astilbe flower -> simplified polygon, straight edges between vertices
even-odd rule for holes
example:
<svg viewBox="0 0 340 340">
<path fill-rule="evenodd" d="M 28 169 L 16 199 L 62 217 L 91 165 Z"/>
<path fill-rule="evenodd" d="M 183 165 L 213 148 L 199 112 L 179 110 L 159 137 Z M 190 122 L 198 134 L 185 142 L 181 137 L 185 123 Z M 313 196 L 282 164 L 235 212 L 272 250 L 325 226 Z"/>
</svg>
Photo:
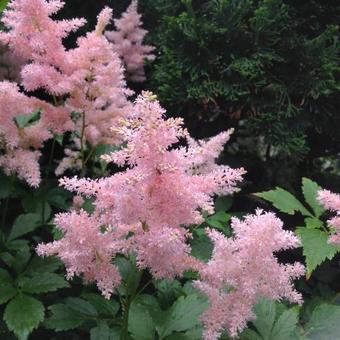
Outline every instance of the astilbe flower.
<svg viewBox="0 0 340 340">
<path fill-rule="evenodd" d="M 92 145 L 95 146 L 101 143 L 106 144 L 115 144 L 120 141 L 115 134 L 110 131 L 110 128 L 117 125 L 117 120 L 126 115 L 130 108 L 130 104 L 126 98 L 134 93 L 126 88 L 126 84 L 124 78 L 124 71 L 118 56 L 113 50 L 111 45 L 102 33 L 104 28 L 111 19 L 112 10 L 106 7 L 98 17 L 98 24 L 94 31 L 89 33 L 84 37 L 79 38 L 77 43 L 78 47 L 72 50 L 68 51 L 66 56 L 70 74 L 69 79 L 72 89 L 70 96 L 65 103 L 66 107 L 71 111 L 80 112 L 82 117 L 77 122 L 77 130 L 80 131 L 83 127 L 86 140 Z"/>
<path fill-rule="evenodd" d="M 85 19 L 77 19 L 57 21 L 52 19 L 51 16 L 59 11 L 64 5 L 64 1 L 54 0 L 13 0 L 8 3 L 7 9 L 4 11 L 2 21 L 9 31 L 0 33 L 0 40 L 7 45 L 14 54 L 26 60 L 26 65 L 24 65 L 21 73 L 23 80 L 23 84 L 27 90 L 34 90 L 40 87 L 44 87 L 49 92 L 56 95 L 67 93 L 69 90 L 69 85 L 64 78 L 63 71 L 66 67 L 65 62 L 65 49 L 62 42 L 63 38 L 67 37 L 70 32 L 75 31 L 85 23 Z"/>
<path fill-rule="evenodd" d="M 304 274 L 304 266 L 299 263 L 283 265 L 278 263 L 274 253 L 299 246 L 299 241 L 293 233 L 282 229 L 283 222 L 272 213 L 267 213 L 257 210 L 255 215 L 247 215 L 243 221 L 233 217 L 231 224 L 235 234 L 234 238 L 228 238 L 214 230 L 207 230 L 208 235 L 214 245 L 213 255 L 209 262 L 200 271 L 200 279 L 193 284 L 209 297 L 210 307 L 202 316 L 202 320 L 205 326 L 204 340 L 216 340 L 224 329 L 228 330 L 231 336 L 235 336 L 246 327 L 247 322 L 255 317 L 252 311 L 252 307 L 262 296 L 274 300 L 279 300 L 286 297 L 290 302 L 301 303 L 302 296 L 293 289 L 292 280 Z"/>
<path fill-rule="evenodd" d="M 61 180 L 61 184 L 69 190 L 75 191 L 77 194 L 94 198 L 96 226 L 90 226 L 99 233 L 101 228 L 105 225 L 105 235 L 109 234 L 112 240 L 123 242 L 124 253 L 135 253 L 139 268 L 147 268 L 158 278 L 172 278 L 180 275 L 187 269 L 198 269 L 202 265 L 190 255 L 191 250 L 186 241 L 191 237 L 186 225 L 203 222 L 202 211 L 213 212 L 213 197 L 216 192 L 231 193 L 237 190 L 235 186 L 244 173 L 244 169 L 231 169 L 226 166 L 211 165 L 211 160 L 217 158 L 222 146 L 229 139 L 229 133 L 223 133 L 213 139 L 217 146 L 209 151 L 209 142 L 198 142 L 193 151 L 190 146 L 173 148 L 171 146 L 188 138 L 188 132 L 182 127 L 183 119 L 165 119 L 164 111 L 151 93 L 143 93 L 136 101 L 129 118 L 121 121 L 121 127 L 115 131 L 125 137 L 126 147 L 107 156 L 106 160 L 113 161 L 127 169 L 110 177 L 94 180 L 73 178 Z M 64 261 L 69 271 L 76 273 L 84 272 L 84 263 L 77 264 L 74 255 L 69 259 L 68 245 L 81 242 L 71 238 L 66 232 L 64 237 L 53 250 Z M 77 228 L 75 211 L 63 215 L 63 221 L 71 228 Z M 206 155 L 210 171 L 205 171 L 202 155 Z M 72 215 L 73 222 L 67 217 Z M 84 218 L 80 212 L 79 219 Z M 117 280 L 111 282 L 113 287 Z M 81 240 L 84 244 L 89 241 Z M 77 238 L 76 231 L 73 235 Z M 87 237 L 92 237 L 90 232 Z M 87 236 L 82 234 L 82 238 Z"/>
<path fill-rule="evenodd" d="M 83 274 L 85 281 L 96 281 L 98 287 L 102 292 L 104 296 L 109 297 L 112 293 L 113 286 L 120 284 L 120 278 L 118 270 L 111 263 L 111 259 L 116 253 L 121 251 L 123 243 L 114 239 L 114 234 L 105 231 L 101 231 L 101 224 L 95 215 L 89 216 L 85 211 L 81 210 L 79 212 L 73 211 L 68 214 L 60 214 L 56 216 L 55 222 L 60 230 L 64 232 L 64 239 L 43 245 L 41 243 L 37 248 L 38 255 L 52 255 L 57 254 L 65 264 L 67 271 L 67 276 L 69 279 L 76 275 Z"/>
<path fill-rule="evenodd" d="M 14 119 L 19 116 L 26 116 L 35 111 L 42 110 L 42 114 L 50 109 L 49 104 L 42 104 L 40 100 L 29 97 L 19 91 L 18 86 L 14 83 L 4 81 L 0 83 L 0 143 L 3 153 L 0 157 L 0 165 L 7 174 L 17 173 L 20 178 L 25 180 L 32 186 L 38 186 L 40 181 L 40 173 L 38 160 L 40 155 L 39 150 L 44 142 L 51 137 L 51 133 L 41 125 L 41 121 L 21 129 Z"/>
<path fill-rule="evenodd" d="M 32 113 L 31 109 L 40 111 L 41 117 L 34 127 L 20 129 L 20 141 L 24 146 L 18 144 L 14 147 L 23 147 L 26 151 L 31 147 L 37 149 L 42 146 L 44 141 L 52 137 L 55 133 L 61 134 L 71 130 L 73 139 L 70 145 L 77 147 L 68 154 L 62 162 L 62 166 L 57 169 L 60 173 L 70 167 L 81 168 L 82 157 L 81 153 L 100 144 L 113 144 L 121 142 L 110 130 L 111 126 L 117 125 L 117 120 L 127 114 L 131 106 L 127 97 L 133 93 L 126 88 L 123 69 L 119 57 L 103 34 L 105 27 L 111 19 L 112 10 L 106 7 L 98 17 L 98 24 L 94 31 L 78 39 L 78 47 L 66 51 L 62 41 L 69 33 L 78 29 L 86 20 L 78 19 L 57 21 L 50 18 L 64 6 L 64 1 L 54 0 L 12 0 L 5 11 L 2 20 L 7 30 L 0 33 L 0 42 L 6 46 L 11 54 L 22 60 L 21 77 L 20 84 L 26 92 L 42 89 L 55 97 L 55 106 L 51 105 L 47 102 L 25 95 L 16 90 L 17 96 L 12 110 L 8 104 L 7 92 L 3 92 L 1 105 L 9 108 L 5 110 L 1 107 L 1 114 L 7 122 L 3 128 L 12 123 L 16 115 L 20 115 Z M 13 147 L 14 140 L 10 138 L 2 138 L 2 145 L 6 150 Z M 5 133 L 6 137 L 17 133 L 13 123 L 10 130 Z M 13 159 L 10 172 L 21 167 L 22 162 L 16 167 Z M 75 123 L 71 118 L 72 112 L 76 112 L 79 116 L 73 116 Z M 32 105 L 25 105 L 28 100 Z M 35 155 L 31 160 L 38 159 Z M 5 82 L 3 87 L 8 88 Z M 16 110 L 16 106 L 22 109 Z"/>
<path fill-rule="evenodd" d="M 328 241 L 332 244 L 339 246 L 340 246 L 340 195 L 327 190 L 320 190 L 317 194 L 317 198 L 320 203 L 327 209 L 336 212 L 336 216 L 328 220 L 328 222 L 335 230 L 335 234 L 331 235 Z"/>
<path fill-rule="evenodd" d="M 115 31 L 108 31 L 105 33 L 108 39 L 113 42 L 114 49 L 122 59 L 127 71 L 127 77 L 134 82 L 142 82 L 145 80 L 144 65 L 145 60 L 153 61 L 156 57 L 151 53 L 154 51 L 154 47 L 149 45 L 143 45 L 143 41 L 147 31 L 141 28 L 142 24 L 141 17 L 137 10 L 138 2 L 134 0 L 119 19 L 115 19 L 114 22 L 116 29 Z"/>
</svg>

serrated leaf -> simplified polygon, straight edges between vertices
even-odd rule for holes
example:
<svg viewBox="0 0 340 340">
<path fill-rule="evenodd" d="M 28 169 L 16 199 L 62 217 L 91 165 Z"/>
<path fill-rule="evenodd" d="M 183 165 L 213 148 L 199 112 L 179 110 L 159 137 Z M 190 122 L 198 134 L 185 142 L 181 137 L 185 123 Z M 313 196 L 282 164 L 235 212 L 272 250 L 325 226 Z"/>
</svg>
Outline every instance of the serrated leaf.
<svg viewBox="0 0 340 340">
<path fill-rule="evenodd" d="M 305 334 L 307 340 L 334 340 L 339 338 L 340 330 L 340 306 L 327 304 L 322 304 L 315 308 L 309 321 L 306 326 L 306 336 Z"/>
<path fill-rule="evenodd" d="M 85 319 L 78 314 L 73 312 L 67 305 L 63 304 L 57 304 L 49 307 L 49 310 L 52 314 L 50 318 L 46 320 L 45 324 L 47 328 L 53 329 L 57 331 L 64 331 L 68 330 L 73 329 L 81 325 L 85 320 Z"/>
<path fill-rule="evenodd" d="M 1 280 L 0 283 L 0 304 L 2 304 L 7 302 L 11 299 L 17 294 L 17 290 L 11 283 L 7 282 L 5 282 Z"/>
<path fill-rule="evenodd" d="M 33 258 L 26 269 L 26 274 L 46 273 L 46 272 L 50 273 L 55 271 L 62 266 L 61 262 L 58 258 L 54 257 L 46 257 L 34 256 Z"/>
<path fill-rule="evenodd" d="M 119 287 L 120 294 L 129 295 L 131 295 L 135 293 L 138 287 L 142 274 L 142 272 L 138 270 L 135 260 L 132 257 L 128 259 L 124 258 L 116 258 L 116 264 L 118 265 L 119 271 L 123 280 L 124 284 Z"/>
<path fill-rule="evenodd" d="M 159 308 L 156 300 L 153 296 L 149 295 L 141 295 L 134 299 L 130 306 L 128 328 L 129 331 L 135 339 L 144 340 L 149 340 L 154 338 L 155 330 L 155 325 L 152 318 L 149 313 L 149 309 L 155 309 Z"/>
<path fill-rule="evenodd" d="M 255 195 L 266 200 L 271 202 L 276 208 L 282 212 L 292 215 L 294 215 L 297 211 L 301 212 L 305 216 L 313 216 L 302 204 L 297 198 L 287 191 L 277 186 L 276 189 L 265 192 L 257 193 Z"/>
<path fill-rule="evenodd" d="M 307 228 L 312 228 L 312 229 L 316 228 L 317 229 L 322 227 L 323 226 L 323 222 L 316 218 L 307 217 L 304 221 L 305 221 L 305 224 Z"/>
<path fill-rule="evenodd" d="M 321 188 L 317 183 L 307 178 L 303 178 L 302 181 L 302 191 L 305 199 L 308 204 L 313 210 L 315 214 L 316 217 L 320 217 L 323 213 L 325 211 L 324 209 L 319 203 L 316 198 L 317 196 L 317 192 L 322 189 Z"/>
<path fill-rule="evenodd" d="M 2 268 L 0 268 L 0 282 L 6 282 L 11 283 L 13 282 L 13 278 L 12 277 L 7 270 L 6 270 Z"/>
<path fill-rule="evenodd" d="M 94 306 L 98 312 L 100 314 L 112 317 L 114 317 L 117 313 L 120 307 L 118 302 L 114 300 L 108 300 L 106 299 L 101 295 L 93 293 L 90 293 L 86 294 L 81 295 Z"/>
<path fill-rule="evenodd" d="M 15 333 L 19 339 L 27 339 L 28 335 L 36 328 L 38 327 L 39 323 L 43 321 L 44 317 L 44 307 L 42 303 L 38 300 L 32 297 L 27 295 L 22 294 L 17 296 L 12 300 L 8 304 L 5 309 L 4 314 L 4 320 L 8 328 Z"/>
<path fill-rule="evenodd" d="M 38 215 L 41 221 L 43 215 L 45 223 L 47 221 L 48 221 L 51 216 L 52 211 L 50 205 L 44 198 L 40 197 L 36 197 L 29 195 L 24 198 L 21 203 L 26 213 L 33 213 Z"/>
<path fill-rule="evenodd" d="M 256 319 L 252 322 L 256 328 L 258 332 L 262 337 L 263 339 L 268 340 L 272 330 L 274 323 L 276 315 L 276 307 L 275 302 L 265 299 L 261 299 L 253 308 L 256 315 Z"/>
<path fill-rule="evenodd" d="M 291 308 L 291 309 L 284 311 L 276 322 L 272 330 L 271 334 L 270 339 L 281 340 L 285 340 L 289 339 L 296 330 L 298 319 L 298 308 Z"/>
<path fill-rule="evenodd" d="M 74 312 L 72 313 L 78 314 L 82 317 L 84 318 L 88 317 L 89 318 L 93 318 L 98 316 L 98 314 L 94 306 L 90 303 L 80 298 L 67 298 L 65 301 L 67 306 Z"/>
<path fill-rule="evenodd" d="M 27 265 L 31 258 L 31 253 L 27 248 L 23 248 L 22 250 L 16 253 L 12 265 L 11 263 L 12 268 L 16 271 L 17 274 L 19 274 L 23 272 L 27 266 Z"/>
<path fill-rule="evenodd" d="M 14 239 L 16 240 L 8 241 L 6 242 L 6 246 L 8 250 L 20 251 L 24 251 L 28 252 L 29 250 L 29 241 L 21 239 Z"/>
<path fill-rule="evenodd" d="M 253 330 L 251 329 L 247 329 L 241 334 L 240 339 L 243 340 L 263 340 L 263 338 L 257 333 Z"/>
<path fill-rule="evenodd" d="M 45 293 L 55 291 L 61 288 L 69 287 L 69 285 L 65 279 L 61 276 L 57 274 L 53 273 L 48 273 L 38 273 L 31 277 L 24 277 L 20 279 L 19 284 L 21 288 L 24 292 L 34 294 Z"/>
<path fill-rule="evenodd" d="M 297 228 L 296 233 L 300 238 L 302 243 L 303 250 L 303 254 L 306 258 L 307 270 L 307 278 L 309 278 L 316 267 L 320 264 L 327 259 L 331 260 L 340 248 L 327 243 L 329 236 L 326 232 L 318 229 Z"/>
<path fill-rule="evenodd" d="M 203 235 L 199 237 L 194 237 L 194 238 L 191 243 L 191 255 L 203 261 L 207 262 L 211 257 L 213 249 L 213 245 L 211 241 L 206 235 Z"/>
<path fill-rule="evenodd" d="M 203 313 L 208 306 L 208 302 L 203 296 L 199 295 L 190 295 L 185 298 L 182 296 L 174 303 L 170 309 L 164 312 L 160 311 L 149 311 L 156 325 L 157 332 L 158 332 L 160 337 L 163 338 L 169 335 L 175 331 L 179 332 L 188 330 L 192 328 L 198 324 L 198 320 L 199 316 Z"/>
<path fill-rule="evenodd" d="M 8 238 L 9 242 L 10 241 L 24 235 L 33 231 L 40 226 L 40 216 L 36 214 L 28 213 L 30 214 L 24 214 L 19 216 L 15 221 L 12 228 Z"/>
<path fill-rule="evenodd" d="M 107 323 L 105 322 L 100 322 L 98 326 L 90 330 L 90 339 L 93 340 L 115 340 L 115 339 L 119 340 L 119 338 L 118 338 L 113 335 L 111 335 L 111 331 Z"/>
</svg>

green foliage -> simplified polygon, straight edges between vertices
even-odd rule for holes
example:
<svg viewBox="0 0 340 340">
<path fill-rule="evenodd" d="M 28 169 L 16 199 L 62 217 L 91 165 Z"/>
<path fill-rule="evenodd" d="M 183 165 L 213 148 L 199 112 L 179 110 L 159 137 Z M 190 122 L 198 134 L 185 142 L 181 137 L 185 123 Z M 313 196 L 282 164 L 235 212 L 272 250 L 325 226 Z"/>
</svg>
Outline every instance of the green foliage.
<svg viewBox="0 0 340 340">
<path fill-rule="evenodd" d="M 154 322 L 150 314 L 149 310 L 159 310 L 158 302 L 153 296 L 149 295 L 141 295 L 134 299 L 130 307 L 128 325 L 128 329 L 131 334 L 135 339 L 146 340 L 153 339 L 155 335 L 156 327 Z"/>
<path fill-rule="evenodd" d="M 319 186 L 314 182 L 307 178 L 303 178 L 302 181 L 302 191 L 306 202 L 313 210 L 316 217 L 319 218 L 324 212 L 324 210 L 318 202 L 316 198 L 317 196 L 317 192 L 322 188 Z"/>
<path fill-rule="evenodd" d="M 306 338 L 309 340 L 326 340 L 335 339 L 339 337 L 340 331 L 340 322 L 339 324 L 340 316 L 340 306 L 336 305 L 322 304 L 315 308 L 309 321 L 306 326 Z"/>
<path fill-rule="evenodd" d="M 8 241 L 15 239 L 33 231 L 40 225 L 40 216 L 36 214 L 30 213 L 26 214 L 24 214 L 19 216 L 15 221 L 13 225 L 10 233 L 8 237 Z"/>
<path fill-rule="evenodd" d="M 154 91 L 172 113 L 183 115 L 192 132 L 200 137 L 203 131 L 224 129 L 231 125 L 237 125 L 236 133 L 243 137 L 256 137 L 256 143 L 264 140 L 264 148 L 269 150 L 267 158 L 274 159 L 281 164 L 283 159 L 298 161 L 304 158 L 311 160 L 319 155 L 337 154 L 340 120 L 336 110 L 339 105 L 339 17 L 338 4 L 333 1 L 321 1 L 245 0 L 240 1 L 208 0 L 203 1 L 159 0 L 147 0 L 141 5 L 150 28 L 150 42 L 156 46 L 158 53 L 156 61 L 151 66 L 150 83 Z M 254 157 L 250 144 L 244 157 Z"/>
<path fill-rule="evenodd" d="M 287 309 L 284 305 L 280 305 L 274 302 L 262 298 L 254 307 L 254 311 L 256 315 L 256 319 L 252 323 L 255 329 L 248 329 L 242 333 L 241 340 L 282 340 L 293 339 L 293 336 L 297 329 L 299 309 L 295 307 Z"/>
<path fill-rule="evenodd" d="M 6 8 L 8 1 L 9 0 L 0 0 L 0 13 Z"/>
<path fill-rule="evenodd" d="M 201 296 L 197 295 L 190 295 L 186 297 L 186 298 L 182 296 L 173 304 L 169 310 L 165 311 L 151 310 L 151 314 L 154 322 L 155 322 L 157 331 L 159 335 L 160 339 L 164 339 L 173 332 L 176 331 L 177 332 L 186 331 L 194 327 L 198 324 L 198 319 L 199 315 L 203 313 L 208 306 L 207 300 Z"/>
<path fill-rule="evenodd" d="M 298 211 L 306 216 L 312 216 L 308 210 L 302 205 L 300 201 L 295 198 L 292 194 L 281 188 L 277 187 L 275 190 L 271 190 L 266 192 L 258 193 L 255 195 L 257 196 L 271 202 L 276 208 L 282 212 L 292 215 Z"/>
<path fill-rule="evenodd" d="M 323 222 L 318 218 L 323 214 L 324 210 L 316 199 L 317 192 L 320 188 L 318 184 L 307 178 L 302 178 L 302 191 L 306 202 L 313 211 L 312 215 L 298 199 L 288 192 L 280 188 L 273 190 L 255 194 L 257 196 L 270 202 L 281 212 L 292 215 L 299 211 L 305 218 L 305 226 L 296 228 L 296 233 L 301 240 L 304 255 L 306 260 L 307 270 L 306 276 L 308 280 L 316 268 L 326 260 L 331 260 L 340 250 L 340 248 L 329 244 L 328 240 L 331 232 L 325 227 Z"/>
<path fill-rule="evenodd" d="M 316 229 L 311 229 L 307 227 L 303 227 L 301 228 L 297 228 L 296 233 L 301 239 L 303 249 L 303 253 L 306 259 L 307 269 L 307 278 L 309 278 L 316 267 L 326 260 L 328 259 L 330 260 L 334 257 L 336 253 L 340 251 L 340 248 L 329 244 L 328 243 L 329 234 L 322 230 Z"/>
<path fill-rule="evenodd" d="M 28 335 L 34 329 L 38 327 L 39 323 L 43 321 L 44 317 L 44 307 L 42 303 L 38 300 L 28 295 L 21 294 L 17 296 L 6 306 L 4 314 L 4 319 L 9 329 L 13 331 L 18 337 L 21 340 L 27 339 Z"/>
</svg>

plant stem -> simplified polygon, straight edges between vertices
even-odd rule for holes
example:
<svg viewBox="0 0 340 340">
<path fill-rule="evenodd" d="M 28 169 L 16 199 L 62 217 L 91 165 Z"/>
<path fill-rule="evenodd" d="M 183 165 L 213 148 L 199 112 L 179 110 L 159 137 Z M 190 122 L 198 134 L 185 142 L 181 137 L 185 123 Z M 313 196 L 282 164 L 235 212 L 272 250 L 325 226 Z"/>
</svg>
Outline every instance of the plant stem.
<svg viewBox="0 0 340 340">
<path fill-rule="evenodd" d="M 120 340 L 127 340 L 128 338 L 128 327 L 129 311 L 131 303 L 133 299 L 134 298 L 127 297 L 126 301 L 125 299 L 123 314 L 122 332 L 121 333 Z"/>
</svg>

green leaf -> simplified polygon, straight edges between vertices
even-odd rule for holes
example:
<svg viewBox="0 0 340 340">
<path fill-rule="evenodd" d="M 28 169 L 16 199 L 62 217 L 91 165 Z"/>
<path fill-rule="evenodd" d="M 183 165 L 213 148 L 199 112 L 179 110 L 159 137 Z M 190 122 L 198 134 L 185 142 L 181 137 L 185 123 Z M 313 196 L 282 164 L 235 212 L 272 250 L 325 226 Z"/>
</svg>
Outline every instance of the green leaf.
<svg viewBox="0 0 340 340">
<path fill-rule="evenodd" d="M 156 310 L 159 306 L 156 300 L 153 296 L 149 295 L 141 295 L 135 298 L 131 304 L 129 314 L 128 329 L 135 339 L 144 340 L 149 340 L 154 338 L 155 330 L 155 325 L 149 313 L 149 310 L 152 309 Z"/>
<path fill-rule="evenodd" d="M 263 340 L 263 338 L 257 333 L 253 330 L 248 328 L 241 334 L 240 339 L 243 340 Z"/>
<path fill-rule="evenodd" d="M 207 262 L 211 257 L 213 249 L 213 245 L 209 238 L 205 235 L 203 235 L 199 237 L 194 237 L 194 238 L 191 243 L 191 255 L 203 261 Z"/>
<path fill-rule="evenodd" d="M 265 192 L 257 193 L 255 195 L 268 201 L 272 202 L 275 207 L 282 212 L 292 215 L 294 215 L 297 211 L 301 212 L 305 216 L 313 216 L 302 204 L 300 201 L 295 198 L 292 194 L 285 190 L 277 186 L 276 189 Z"/>
<path fill-rule="evenodd" d="M 175 331 L 179 332 L 188 330 L 192 328 L 198 324 L 198 320 L 199 316 L 203 313 L 208 306 L 208 302 L 203 296 L 199 295 L 190 295 L 185 298 L 182 296 L 174 303 L 170 309 L 164 312 L 160 311 L 151 310 L 150 313 L 156 325 L 157 332 L 158 332 L 161 339 L 169 335 Z"/>
<path fill-rule="evenodd" d="M 101 295 L 93 293 L 86 293 L 88 294 L 83 294 L 82 297 L 83 297 L 95 307 L 99 314 L 101 314 L 105 316 L 114 317 L 117 313 L 120 307 L 118 302 L 112 299 L 113 300 L 108 300 L 106 299 Z"/>
<path fill-rule="evenodd" d="M 5 175 L 1 173 L 0 174 L 0 199 L 3 199 L 9 197 L 12 191 L 12 184 L 11 177 Z M 1 8 L 0 10 L 1 13 Z M 1 7 L 1 4 L 0 6 Z"/>
<path fill-rule="evenodd" d="M 316 228 L 317 229 L 322 227 L 323 226 L 323 222 L 316 218 L 307 217 L 306 219 L 305 217 L 305 221 L 304 219 L 307 228 L 311 228 L 312 229 Z"/>
<path fill-rule="evenodd" d="M 90 330 L 90 339 L 93 340 L 119 340 L 120 337 L 114 334 L 112 334 L 111 330 L 106 322 L 100 322 L 98 326 Z"/>
<path fill-rule="evenodd" d="M 231 207 L 233 203 L 233 199 L 231 197 L 227 196 L 221 196 L 217 198 L 215 202 L 215 211 L 228 211 Z"/>
<path fill-rule="evenodd" d="M 67 298 L 64 304 L 58 304 L 50 306 L 49 309 L 52 313 L 52 315 L 46 322 L 46 327 L 54 329 L 57 331 L 61 331 L 73 329 L 79 326 L 87 320 L 92 320 L 97 318 L 98 314 L 95 308 L 88 302 L 82 299 L 78 298 Z"/>
<path fill-rule="evenodd" d="M 96 310 L 92 304 L 80 298 L 67 298 L 66 301 L 67 306 L 76 314 L 78 314 L 84 318 L 95 318 L 99 315 L 98 314 Z"/>
<path fill-rule="evenodd" d="M 62 266 L 62 263 L 58 258 L 54 257 L 46 257 L 34 256 L 33 258 L 26 269 L 26 274 L 30 274 L 45 273 L 50 273 L 54 272 Z"/>
<path fill-rule="evenodd" d="M 22 250 L 18 251 L 15 255 L 13 263 L 11 265 L 12 267 L 16 272 L 18 274 L 22 273 L 27 267 L 27 265 L 31 258 L 31 253 L 28 249 L 24 248 Z"/>
<path fill-rule="evenodd" d="M 340 306 L 327 304 L 322 304 L 315 308 L 309 321 L 306 326 L 306 340 L 332 340 L 339 339 L 340 329 Z"/>
<path fill-rule="evenodd" d="M 0 0 L 0 13 L 4 11 L 3 10 L 6 8 L 8 1 L 8 0 Z"/>
<path fill-rule="evenodd" d="M 3 318 L 6 323 L 8 328 L 15 333 L 19 339 L 27 339 L 28 335 L 36 328 L 38 327 L 39 323 L 43 321 L 44 317 L 44 307 L 42 303 L 38 300 L 30 296 L 22 294 L 17 296 L 12 300 L 8 304 L 5 309 Z"/>
<path fill-rule="evenodd" d="M 81 325 L 85 320 L 85 319 L 78 314 L 74 313 L 66 304 L 58 304 L 50 306 L 48 309 L 53 315 L 48 319 L 46 320 L 45 324 L 47 328 L 53 329 L 57 331 L 64 331 L 68 330 L 73 329 Z"/>
<path fill-rule="evenodd" d="M 70 196 L 67 191 L 62 188 L 56 187 L 49 191 L 46 199 L 50 204 L 52 206 L 60 209 L 67 210 L 69 207 L 69 203 L 68 205 L 67 201 Z"/>
<path fill-rule="evenodd" d="M 256 319 L 253 322 L 253 323 L 257 330 L 264 340 L 269 340 L 270 335 L 273 327 L 276 315 L 276 309 L 275 302 L 265 299 L 261 299 L 254 307 L 254 311 L 256 315 Z"/>
<path fill-rule="evenodd" d="M 317 196 L 317 191 L 321 190 L 322 188 L 315 182 L 307 178 L 303 178 L 302 181 L 302 191 L 306 201 L 311 208 L 312 208 L 314 212 L 316 217 L 320 217 L 323 213 L 325 211 L 323 208 L 319 203 L 316 198 Z"/>
<path fill-rule="evenodd" d="M 15 221 L 9 236 L 8 239 L 10 241 L 24 235 L 33 231 L 40 226 L 40 216 L 36 214 L 28 213 L 30 214 L 23 214 L 18 217 Z"/>
<path fill-rule="evenodd" d="M 44 221 L 48 221 L 51 216 L 52 211 L 51 208 L 50 204 L 42 197 L 36 197 L 29 195 L 22 200 L 22 205 L 25 211 L 24 212 L 37 214 L 40 218 L 40 221 L 44 216 Z"/>
<path fill-rule="evenodd" d="M 40 117 L 40 111 L 35 111 L 30 114 L 26 115 L 20 115 L 15 117 L 15 121 L 18 128 L 24 128 L 35 123 Z"/>
<path fill-rule="evenodd" d="M 173 333 L 170 335 L 163 339 L 165 340 L 191 340 L 186 334 L 182 333 Z"/>
<path fill-rule="evenodd" d="M 0 304 L 6 303 L 7 302 L 11 299 L 17 294 L 17 290 L 11 283 L 0 280 Z"/>
<path fill-rule="evenodd" d="M 306 258 L 307 270 L 307 278 L 309 278 L 316 267 L 320 264 L 327 259 L 331 260 L 334 256 L 340 249 L 339 247 L 334 246 L 327 243 L 329 236 L 326 232 L 316 229 L 301 228 L 297 228 L 296 233 L 300 238 L 302 243 L 303 250 L 303 254 Z"/>
<path fill-rule="evenodd" d="M 124 285 L 121 285 L 119 288 L 121 294 L 131 295 L 135 293 L 139 285 L 140 280 L 142 275 L 142 272 L 138 270 L 135 260 L 132 256 L 128 259 L 122 257 L 120 258 L 116 258 L 116 264 L 117 264 L 124 283 Z"/>
<path fill-rule="evenodd" d="M 271 334 L 270 339 L 281 340 L 285 340 L 289 339 L 296 330 L 297 325 L 298 321 L 298 315 L 299 313 L 298 308 L 291 308 L 291 309 L 284 311 L 276 322 L 272 330 Z"/>
<path fill-rule="evenodd" d="M 57 274 L 53 273 L 38 273 L 31 277 L 24 277 L 20 279 L 19 284 L 21 288 L 24 292 L 34 294 L 45 293 L 55 291 L 61 288 L 69 287 L 69 285 L 65 279 L 61 276 Z"/>
</svg>

